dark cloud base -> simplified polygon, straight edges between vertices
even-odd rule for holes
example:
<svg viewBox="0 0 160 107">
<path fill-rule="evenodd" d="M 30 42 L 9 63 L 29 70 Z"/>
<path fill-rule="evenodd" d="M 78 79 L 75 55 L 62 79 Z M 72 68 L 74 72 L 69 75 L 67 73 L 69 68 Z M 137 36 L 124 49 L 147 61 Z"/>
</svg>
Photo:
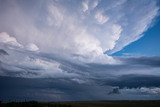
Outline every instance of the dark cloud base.
<svg viewBox="0 0 160 107">
<path fill-rule="evenodd" d="M 105 81 L 101 81 L 100 79 L 102 85 L 118 86 L 120 88 L 126 88 L 124 87 L 132 88 L 147 87 L 159 87 L 160 85 L 160 78 L 159 76 L 145 75 L 138 75 L 135 74 L 131 75 L 123 75 L 115 79 L 110 79 Z"/>
<path fill-rule="evenodd" d="M 102 80 L 104 81 L 98 80 L 93 80 L 97 83 L 95 84 L 79 84 L 66 78 L 60 78 L 56 79 L 52 78 L 27 78 L 11 77 L 7 77 L 1 76 L 0 79 L 0 99 L 3 101 L 22 101 L 27 100 L 48 101 L 74 101 L 93 100 L 123 100 L 130 99 L 134 100 L 139 99 L 158 99 L 160 98 L 159 94 L 154 95 L 142 92 L 136 91 L 138 89 L 142 87 L 149 87 L 147 88 L 154 87 L 160 87 L 160 81 L 159 77 L 151 76 L 144 76 L 130 75 L 126 75 L 120 77 L 115 80 Z M 130 92 L 126 90 L 126 88 L 131 90 L 134 92 Z"/>
<path fill-rule="evenodd" d="M 7 77 L 0 77 L 0 99 L 5 100 L 27 100 L 31 100 L 50 101 L 59 101 L 78 100 L 82 100 L 97 99 L 106 97 L 101 95 L 105 94 L 104 93 L 107 94 L 107 92 L 103 92 L 103 90 L 99 88 L 101 87 L 95 86 L 82 84 L 78 84 L 67 79 L 63 78 L 53 79 L 55 78 L 32 78 L 34 79 L 29 78 L 25 78 Z M 97 93 L 96 95 L 92 94 L 97 92 L 95 91 L 101 91 L 102 93 Z"/>
</svg>

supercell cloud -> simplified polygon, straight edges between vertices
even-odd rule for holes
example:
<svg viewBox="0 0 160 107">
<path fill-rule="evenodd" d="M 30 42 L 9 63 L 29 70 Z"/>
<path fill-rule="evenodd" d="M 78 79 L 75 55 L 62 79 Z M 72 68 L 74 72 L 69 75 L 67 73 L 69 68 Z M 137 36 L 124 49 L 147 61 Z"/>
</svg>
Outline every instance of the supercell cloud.
<svg viewBox="0 0 160 107">
<path fill-rule="evenodd" d="M 158 1 L 154 0 L 143 0 L 139 1 L 123 0 L 47 0 L 0 0 L 0 77 L 1 80 L 0 85 L 6 84 L 6 90 L 0 89 L 1 93 L 7 93 L 7 86 L 13 78 L 15 78 L 14 85 L 18 87 L 16 83 L 21 79 L 22 84 L 27 81 L 25 86 L 18 83 L 19 86 L 24 88 L 29 93 L 35 92 L 35 86 L 39 87 L 38 92 L 43 93 L 42 97 L 50 96 L 51 100 L 67 100 L 102 99 L 118 99 L 122 97 L 126 99 L 131 97 L 133 93 L 139 94 L 140 93 L 146 94 L 152 96 L 149 98 L 160 98 L 160 96 L 153 97 L 160 93 L 159 88 L 160 84 L 148 85 L 152 80 L 156 76 L 160 77 L 159 69 L 160 71 L 160 57 L 139 57 L 119 58 L 108 55 L 119 51 L 131 43 L 141 38 L 146 31 L 152 26 L 159 13 Z M 146 75 L 150 75 L 149 80 L 144 84 L 148 84 L 144 86 L 129 79 L 130 77 L 135 78 L 140 76 L 140 81 L 146 80 Z M 125 80 L 137 84 L 136 87 L 130 87 L 127 82 L 124 87 L 122 84 Z M 27 99 L 34 99 L 43 100 L 40 96 L 31 96 Z M 3 94 L 1 98 L 7 99 L 8 94 Z M 22 98 L 13 94 L 10 96 L 17 98 Z M 44 78 L 43 86 L 40 87 L 41 82 Z M 90 95 L 90 89 L 92 93 L 99 92 L 96 94 Z M 3 81 L 5 80 L 3 76 L 7 76 L 7 81 Z M 29 80 L 36 83 L 29 84 Z M 145 95 L 139 98 L 145 99 Z M 30 89 L 26 89 L 28 84 Z M 22 95 L 27 96 L 22 91 Z M 76 93 L 72 96 L 72 92 Z M 73 83 L 77 84 L 74 87 Z M 76 98 L 77 94 L 79 97 Z"/>
<path fill-rule="evenodd" d="M 144 32 L 148 29 L 157 15 L 159 7 L 157 6 L 156 1 L 129 1 L 125 0 L 115 1 L 104 1 L 98 0 L 92 1 L 88 0 L 76 1 L 54 1 L 49 0 L 45 1 L 41 0 L 36 2 L 36 1 L 7 1 L 2 0 L 0 12 L 1 16 L 0 21 L 1 26 L 0 27 L 1 32 L 7 32 L 7 35 L 13 35 L 12 40 L 15 42 L 14 38 L 18 40 L 22 45 L 26 45 L 31 43 L 35 44 L 39 47 L 40 51 L 48 53 L 57 53 L 59 54 L 64 53 L 72 57 L 73 53 L 79 57 L 75 57 L 79 60 L 86 60 L 90 62 L 99 60 L 99 62 L 102 60 L 109 59 L 109 63 L 111 58 L 108 56 L 106 54 L 104 59 L 104 52 L 109 51 L 112 53 L 118 51 L 130 43 L 140 38 Z M 32 45 L 26 48 L 37 50 L 38 48 Z M 74 4 L 74 6 L 70 5 Z"/>
</svg>

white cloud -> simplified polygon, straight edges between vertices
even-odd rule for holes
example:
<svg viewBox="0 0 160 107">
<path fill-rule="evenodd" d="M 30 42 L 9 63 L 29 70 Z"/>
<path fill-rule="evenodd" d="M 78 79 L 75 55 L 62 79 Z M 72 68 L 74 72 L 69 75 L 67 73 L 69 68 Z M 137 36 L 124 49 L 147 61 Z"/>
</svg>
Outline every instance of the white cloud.
<svg viewBox="0 0 160 107">
<path fill-rule="evenodd" d="M 60 64 L 59 63 L 54 61 L 50 62 L 42 59 L 31 57 L 25 56 L 23 61 L 17 63 L 19 64 L 16 64 L 25 68 L 28 68 L 35 69 L 33 68 L 37 69 L 35 68 L 40 69 L 46 71 L 46 74 L 50 72 L 51 74 L 51 72 L 54 73 L 58 73 L 63 71 L 60 69 L 59 68 Z"/>
<path fill-rule="evenodd" d="M 87 82 L 83 80 L 78 78 L 75 78 L 71 79 L 71 80 L 76 82 L 80 84 L 86 83 Z"/>
<path fill-rule="evenodd" d="M 5 32 L 1 32 L 0 35 L 0 43 L 8 44 L 9 45 L 13 46 L 22 47 L 22 45 L 21 44 L 17 42 L 16 38 L 9 35 Z"/>
<path fill-rule="evenodd" d="M 101 26 L 100 28 L 95 26 L 91 28 L 90 27 L 90 32 L 92 32 L 94 34 L 95 38 L 99 40 L 100 42 L 100 47 L 101 47 L 103 52 L 105 52 L 105 51 L 113 49 L 116 43 L 116 42 L 119 38 L 120 37 L 123 30 L 123 29 L 119 24 L 115 24 L 111 22 L 104 24 L 102 28 Z"/>
<path fill-rule="evenodd" d="M 0 35 L 0 43 L 3 43 L 4 45 L 8 45 L 7 46 L 16 48 L 17 47 L 23 49 L 25 48 L 26 50 L 33 51 L 38 51 L 39 49 L 35 44 L 31 43 L 27 44 L 25 47 L 19 43 L 15 37 L 11 36 L 5 32 L 1 32 Z"/>
<path fill-rule="evenodd" d="M 59 8 L 54 5 L 49 5 L 48 8 L 48 12 L 49 14 L 47 18 L 48 23 L 51 27 L 52 25 L 56 26 L 60 26 L 61 24 L 62 22 L 63 24 L 63 15 L 64 14 L 60 13 L 64 11 L 60 10 L 60 8 Z"/>
<path fill-rule="evenodd" d="M 93 9 L 97 7 L 99 2 L 101 1 L 99 0 L 93 0 L 92 3 L 91 8 L 92 6 L 92 10 Z"/>
<path fill-rule="evenodd" d="M 90 62 L 95 61 L 109 63 L 111 63 L 106 60 L 110 59 L 109 60 L 113 59 L 108 56 L 107 55 L 105 59 L 105 55 L 103 54 L 103 50 L 101 46 L 101 41 L 94 36 L 94 34 L 92 34 L 86 30 L 88 28 L 85 28 L 83 24 L 77 24 L 79 21 L 76 19 L 74 18 L 77 16 L 71 16 L 63 12 L 63 9 L 59 8 L 61 7 L 56 7 L 58 11 L 60 14 L 63 13 L 63 17 L 65 17 L 66 18 L 61 20 L 61 18 L 60 17 L 60 22 L 56 29 L 59 29 L 57 33 L 57 31 L 54 31 L 53 35 L 55 36 L 51 38 L 53 38 L 50 45 L 55 48 L 53 49 L 57 49 L 53 51 L 61 52 L 63 55 L 62 51 L 64 51 L 65 54 L 75 54 L 73 55 L 79 56 L 75 58 L 75 56 L 73 57 L 76 59 L 86 62 Z M 49 17 L 53 15 L 54 12 L 48 14 Z M 50 19 L 54 22 L 56 22 L 54 18 L 52 19 Z M 54 10 L 53 8 L 49 8 L 48 7 L 49 11 L 51 10 L 49 9 Z M 54 15 L 56 15 L 57 12 L 56 11 Z M 54 47 L 52 44 L 54 41 Z M 104 58 L 104 61 L 99 61 L 102 60 L 103 60 Z M 50 7 L 50 5 L 52 5 L 51 3 L 49 6 Z M 59 36 L 60 34 L 60 38 Z"/>
<path fill-rule="evenodd" d="M 103 62 L 110 63 L 113 58 L 107 55 L 102 54 L 106 51 L 116 52 L 121 49 L 125 46 L 141 37 L 140 35 L 149 28 L 150 24 L 157 14 L 158 8 L 155 1 L 146 1 L 136 2 L 123 0 L 118 2 L 116 1 L 117 4 L 115 5 L 115 1 L 106 1 L 94 0 L 96 1 L 89 0 L 79 1 L 83 4 L 75 3 L 72 1 L 68 1 L 65 3 L 59 1 L 53 2 L 48 1 L 44 1 L 44 3 L 36 2 L 33 7 L 22 1 L 22 3 L 18 3 L 17 1 L 9 2 L 4 2 L 4 6 L 0 6 L 1 10 L 6 10 L 4 11 L 0 11 L 1 16 L 0 23 L 0 29 L 14 35 L 19 42 L 25 46 L 26 44 L 30 43 L 37 44 L 38 48 L 34 45 L 30 46 L 27 46 L 27 49 L 32 50 L 38 50 L 39 47 L 42 52 L 49 53 L 55 53 L 68 56 L 74 59 L 78 59 L 87 62 Z M 84 12 L 88 12 L 88 13 L 83 20 L 81 17 L 83 9 Z M 12 4 L 12 8 L 8 7 Z M 95 19 L 96 19 L 98 23 L 95 23 Z M 23 4 L 27 5 L 25 8 Z M 147 5 L 143 2 L 145 2 L 149 5 Z M 34 4 L 28 3 L 32 5 Z"/>
<path fill-rule="evenodd" d="M 85 12 L 93 10 L 97 7 L 100 1 L 101 0 L 82 0 L 82 11 Z"/>
<path fill-rule="evenodd" d="M 10 76 L 11 73 L 11 76 L 20 77 L 30 78 L 45 77 L 50 77 L 54 78 L 61 77 L 78 77 L 78 75 L 76 73 L 68 72 L 60 68 L 61 64 L 61 63 L 56 60 L 53 60 L 49 58 L 41 56 L 38 55 L 42 53 L 38 53 L 30 52 L 29 53 L 24 50 L 15 50 L 8 48 L 6 48 L 6 49 L 9 55 L 4 57 L 0 57 L 1 60 L 0 65 L 0 69 L 4 69 L 2 70 L 0 70 L 0 75 L 3 76 Z M 63 66 L 65 66 L 64 64 Z"/>
<path fill-rule="evenodd" d="M 84 0 L 82 3 L 82 8 L 83 12 L 85 12 L 89 9 L 88 5 L 89 1 L 88 0 Z"/>
<path fill-rule="evenodd" d="M 141 92 L 151 94 L 160 94 L 160 88 L 158 87 L 153 87 L 149 88 L 145 87 L 141 87 L 140 90 Z"/>
<path fill-rule="evenodd" d="M 102 14 L 101 12 L 97 12 L 95 15 L 95 19 L 99 22 L 98 23 L 102 24 L 106 23 L 109 19 L 109 17 L 107 17 L 107 16 Z"/>
<path fill-rule="evenodd" d="M 119 14 L 123 14 L 119 20 L 123 20 L 123 21 L 118 23 L 123 25 L 123 30 L 122 34 L 118 40 L 117 41 L 115 46 L 112 50 L 111 53 L 112 53 L 116 52 L 120 50 L 124 47 L 133 42 L 139 39 L 143 36 L 143 34 L 151 25 L 154 19 L 158 14 L 159 7 L 157 6 L 155 1 L 146 1 L 146 3 L 147 5 L 144 4 L 144 1 L 140 1 L 142 2 L 135 3 L 137 2 L 131 3 L 133 5 L 127 6 L 123 9 L 123 13 L 121 12 L 119 12 Z M 128 3 L 130 3 L 129 0 Z M 126 19 L 124 20 L 122 19 Z M 137 11 L 138 10 L 140 11 Z"/>
<path fill-rule="evenodd" d="M 160 93 L 160 88 L 158 87 L 142 87 L 138 88 L 124 88 L 120 90 L 122 93 L 127 93 L 134 94 L 138 94 L 143 95 L 141 94 L 148 95 L 159 95 Z"/>
<path fill-rule="evenodd" d="M 39 49 L 35 44 L 31 43 L 27 44 L 25 48 L 27 49 L 25 50 L 34 51 L 38 51 Z"/>
<path fill-rule="evenodd" d="M 8 33 L 0 33 L 0 43 L 7 44 L 15 46 L 26 46 L 18 50 L 10 50 L 5 47 L 2 47 L 10 54 L 4 57 L 0 57 L 0 59 L 6 66 L 7 70 L 12 72 L 12 69 L 20 76 L 25 76 L 25 75 L 32 76 L 36 74 L 41 77 L 46 77 L 77 76 L 76 73 L 82 74 L 82 68 L 73 68 L 72 66 L 65 63 L 66 59 L 70 63 L 78 64 L 78 66 L 87 66 L 86 62 L 87 63 L 101 63 L 106 64 L 120 63 L 111 56 L 106 55 L 102 54 L 106 51 L 116 52 L 121 49 L 125 46 L 141 37 L 140 34 L 147 30 L 151 24 L 153 20 L 157 14 L 158 8 L 155 1 L 150 1 L 149 3 L 145 1 L 141 2 L 142 1 L 127 1 L 123 0 L 119 2 L 111 1 L 90 0 L 82 1 L 78 1 L 81 3 L 76 3 L 72 1 L 67 1 L 63 2 L 57 1 L 55 2 L 45 1 L 44 0 L 42 4 L 36 1 L 32 4 L 33 3 L 25 3 L 31 1 L 21 1 L 22 3 L 17 2 L 16 1 L 8 2 L 3 4 L 4 6 L 0 3 L 0 31 L 5 31 Z M 90 68 L 84 69 L 85 73 L 89 73 L 86 71 L 92 71 L 88 74 L 99 75 L 105 77 L 106 75 L 111 74 L 117 75 L 126 74 L 138 73 L 139 74 L 152 74 L 154 70 L 157 73 L 159 69 L 155 68 L 155 69 L 147 67 L 139 66 L 135 68 L 134 64 L 131 71 L 128 67 L 132 67 L 127 65 L 126 68 L 112 66 L 108 68 L 108 64 L 106 68 L 102 66 L 93 70 Z M 61 63 L 53 60 L 47 57 L 54 57 L 54 55 L 61 56 L 54 59 L 65 59 Z M 69 73 L 61 68 L 61 64 L 68 67 L 69 70 L 75 73 Z M 78 78 L 79 79 L 75 78 L 71 80 L 81 83 L 86 82 Z M 9 36 L 9 34 L 13 34 L 14 36 Z M 85 18 L 81 18 L 82 14 Z M 42 52 L 34 52 L 40 50 Z M 84 15 L 85 12 L 88 15 Z M 42 56 L 46 54 L 46 57 Z M 96 71 L 102 71 L 101 73 Z M 21 75 L 17 73 L 21 72 Z M 12 5 L 12 7 L 8 6 Z M 83 4 L 83 8 L 81 7 Z"/>
</svg>

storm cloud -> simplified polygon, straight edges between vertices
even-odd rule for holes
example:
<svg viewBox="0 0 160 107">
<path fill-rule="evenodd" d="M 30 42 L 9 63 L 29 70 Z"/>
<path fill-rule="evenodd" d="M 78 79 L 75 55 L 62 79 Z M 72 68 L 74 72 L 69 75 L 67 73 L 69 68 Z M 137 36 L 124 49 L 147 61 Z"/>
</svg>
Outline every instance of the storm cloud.
<svg viewBox="0 0 160 107">
<path fill-rule="evenodd" d="M 154 21 L 158 16 L 159 8 L 157 0 L 147 0 L 135 1 L 121 0 L 117 1 L 111 0 L 44 0 L 35 1 L 37 0 L 0 0 L 0 88 L 0 99 L 6 100 L 13 99 L 17 99 L 21 100 L 25 99 L 30 100 L 34 99 L 39 100 L 55 101 L 78 100 L 93 100 L 116 99 L 129 99 L 136 98 L 136 94 L 141 99 L 146 99 L 145 95 L 149 95 L 151 100 L 160 98 L 159 94 L 160 80 L 160 56 L 145 56 L 121 57 L 111 56 L 111 54 L 121 50 L 126 46 L 142 37 L 144 32 L 148 30 L 155 23 Z M 141 92 L 144 96 L 140 96 Z"/>
</svg>

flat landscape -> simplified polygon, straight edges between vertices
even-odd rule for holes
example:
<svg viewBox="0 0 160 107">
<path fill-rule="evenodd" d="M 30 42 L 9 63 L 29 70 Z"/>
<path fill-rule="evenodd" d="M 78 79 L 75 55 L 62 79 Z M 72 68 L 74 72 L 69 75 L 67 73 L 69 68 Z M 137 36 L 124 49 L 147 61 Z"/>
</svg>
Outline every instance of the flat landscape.
<svg viewBox="0 0 160 107">
<path fill-rule="evenodd" d="M 160 101 L 88 101 L 72 102 L 49 102 L 51 103 L 41 102 L 32 101 L 28 102 L 16 102 L 2 103 L 1 102 L 0 107 L 160 107 Z"/>
</svg>

